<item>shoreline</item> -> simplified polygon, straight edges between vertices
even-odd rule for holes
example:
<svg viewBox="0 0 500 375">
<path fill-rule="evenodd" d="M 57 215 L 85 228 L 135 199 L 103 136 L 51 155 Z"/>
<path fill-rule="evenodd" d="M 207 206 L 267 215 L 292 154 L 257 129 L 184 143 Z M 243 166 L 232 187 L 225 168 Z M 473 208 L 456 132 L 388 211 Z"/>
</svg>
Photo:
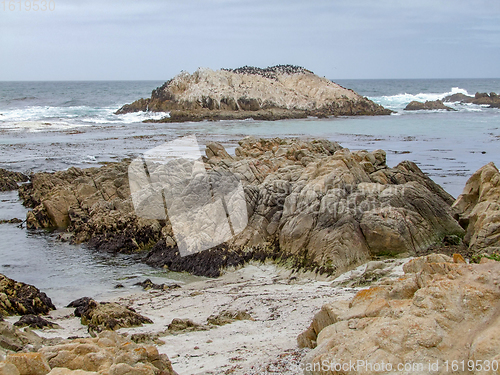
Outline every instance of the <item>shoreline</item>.
<svg viewBox="0 0 500 375">
<path fill-rule="evenodd" d="M 315 315 L 324 304 L 335 302 L 344 303 L 365 287 L 331 286 L 335 282 L 339 283 L 360 277 L 366 268 L 365 264 L 336 278 L 318 278 L 310 273 L 296 273 L 271 263 L 259 264 L 254 262 L 241 268 L 229 271 L 215 279 L 193 282 L 173 291 L 151 290 L 115 298 L 108 301 L 131 307 L 140 314 L 153 320 L 154 324 L 146 324 L 140 327 L 122 328 L 116 331 L 121 334 L 140 335 L 155 340 L 160 354 L 167 354 L 178 374 L 259 374 L 271 368 L 284 375 L 296 374 L 300 360 L 311 350 L 297 348 L 297 336 L 306 330 Z M 74 317 L 72 308 L 60 308 L 43 317 L 60 325 L 60 329 L 35 330 L 34 332 L 46 338 L 90 337 L 86 327 L 80 323 L 80 318 Z M 226 310 L 244 311 L 251 315 L 251 320 L 239 320 L 220 326 L 207 324 L 207 318 Z M 189 319 L 201 326 L 194 329 L 171 331 L 168 326 L 174 318 Z M 402 274 L 402 265 L 409 258 L 386 261 L 388 266 L 393 267 L 390 277 L 395 278 Z M 13 324 L 19 317 L 6 317 Z"/>
</svg>

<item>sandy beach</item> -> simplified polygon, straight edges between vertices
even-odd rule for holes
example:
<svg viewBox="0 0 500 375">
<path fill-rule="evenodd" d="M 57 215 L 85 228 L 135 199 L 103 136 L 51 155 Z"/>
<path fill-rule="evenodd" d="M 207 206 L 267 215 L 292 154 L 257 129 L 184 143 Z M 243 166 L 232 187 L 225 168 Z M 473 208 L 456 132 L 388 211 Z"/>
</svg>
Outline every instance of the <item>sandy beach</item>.
<svg viewBox="0 0 500 375">
<path fill-rule="evenodd" d="M 366 265 L 361 266 L 334 279 L 318 278 L 313 274 L 302 273 L 298 274 L 272 264 L 252 263 L 245 267 L 227 272 L 222 277 L 186 284 L 177 289 L 145 291 L 118 298 L 114 302 L 131 307 L 139 313 L 152 319 L 154 323 L 133 328 L 121 329 L 117 332 L 130 335 L 143 334 L 156 344 L 160 353 L 168 355 L 176 372 L 180 374 L 298 374 L 300 361 L 310 349 L 298 349 L 296 337 L 309 326 L 315 313 L 319 311 L 324 304 L 333 302 L 346 303 L 360 288 L 331 286 L 340 282 L 358 277 L 365 271 Z M 35 330 L 38 335 L 49 338 L 89 337 L 88 328 L 80 323 L 80 318 L 75 317 L 71 308 L 61 308 L 51 313 L 47 319 L 61 325 L 59 329 Z M 224 311 L 247 312 L 252 319 L 237 320 L 221 326 L 206 323 L 208 318 Z M 198 326 L 178 331 L 169 330 L 168 326 L 174 318 L 189 319 Z M 387 267 L 392 269 L 388 277 L 395 277 L 401 274 L 404 260 L 386 260 Z M 9 317 L 13 324 L 19 317 Z"/>
</svg>

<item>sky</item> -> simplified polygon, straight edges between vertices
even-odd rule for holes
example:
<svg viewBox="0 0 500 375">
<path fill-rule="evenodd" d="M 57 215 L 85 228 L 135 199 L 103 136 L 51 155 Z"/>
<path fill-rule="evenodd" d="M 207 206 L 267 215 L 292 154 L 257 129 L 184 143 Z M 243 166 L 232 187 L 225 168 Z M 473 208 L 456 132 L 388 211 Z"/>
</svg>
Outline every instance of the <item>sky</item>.
<svg viewBox="0 0 500 375">
<path fill-rule="evenodd" d="M 264 67 L 279 64 L 299 65 L 329 79 L 474 78 L 500 78 L 500 0 L 256 0 L 51 0 L 45 4 L 42 0 L 0 1 L 0 80 L 167 80 L 182 71 L 194 72 L 198 67 L 219 68 L 235 68 L 246 65 Z M 46 11 L 34 11 L 35 5 L 48 7 Z"/>
</svg>

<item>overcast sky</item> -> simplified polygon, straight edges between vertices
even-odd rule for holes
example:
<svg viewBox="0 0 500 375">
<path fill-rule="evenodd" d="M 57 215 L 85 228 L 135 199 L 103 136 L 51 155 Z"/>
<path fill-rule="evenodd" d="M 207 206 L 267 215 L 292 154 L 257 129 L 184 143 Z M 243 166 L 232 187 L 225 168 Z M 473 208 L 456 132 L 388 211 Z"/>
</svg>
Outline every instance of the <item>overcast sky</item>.
<svg viewBox="0 0 500 375">
<path fill-rule="evenodd" d="M 285 0 L 122 0 L 116 1 L 52 0 L 53 11 L 19 11 L 19 3 L 15 0 L 16 10 L 10 11 L 6 0 L 6 10 L 0 2 L 0 80 L 166 80 L 183 70 L 192 72 L 199 67 L 219 68 L 249 65 L 264 67 L 277 64 L 300 65 L 331 79 L 371 78 L 500 78 L 500 0 Z"/>
</svg>

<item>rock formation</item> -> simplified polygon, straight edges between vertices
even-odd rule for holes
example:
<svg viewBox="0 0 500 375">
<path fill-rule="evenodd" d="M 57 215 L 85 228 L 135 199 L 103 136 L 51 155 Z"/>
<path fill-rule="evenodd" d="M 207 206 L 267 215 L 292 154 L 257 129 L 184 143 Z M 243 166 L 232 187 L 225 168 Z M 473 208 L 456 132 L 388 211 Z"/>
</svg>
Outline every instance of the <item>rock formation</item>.
<svg viewBox="0 0 500 375">
<path fill-rule="evenodd" d="M 19 353 L 12 353 L 7 355 L 4 361 L 0 362 L 0 374 L 27 375 L 86 375 L 90 374 L 111 375 L 125 374 L 172 375 L 176 374 L 167 356 L 159 353 L 155 346 L 137 344 L 118 334 L 110 332 L 103 332 L 96 338 L 69 340 L 61 344 L 43 347 L 39 352 Z"/>
<path fill-rule="evenodd" d="M 333 142 L 322 140 L 309 141 L 274 139 L 256 139 L 249 137 L 239 142 L 235 157 L 231 157 L 220 144 L 209 143 L 206 150 L 205 167 L 208 177 L 230 174 L 239 178 L 243 184 L 248 214 L 248 226 L 236 237 L 212 249 L 183 257 L 179 254 L 171 224 L 166 220 L 146 219 L 136 216 L 131 200 L 127 171 L 128 162 L 111 163 L 100 168 L 79 169 L 71 168 L 64 172 L 33 174 L 31 183 L 20 188 L 20 195 L 33 210 L 28 213 L 27 223 L 30 228 L 54 227 L 66 230 L 60 238 L 77 242 L 86 242 L 99 250 L 117 252 L 135 252 L 142 250 L 148 264 L 176 271 L 188 271 L 197 275 L 218 276 L 223 268 L 244 264 L 251 259 L 288 259 L 293 266 L 333 274 L 338 274 L 367 261 L 374 255 L 416 254 L 433 246 L 439 246 L 445 237 L 454 236 L 460 241 L 465 232 L 454 218 L 450 207 L 454 199 L 430 179 L 413 162 L 403 162 L 394 168 L 388 168 L 384 150 L 350 152 Z"/>
<path fill-rule="evenodd" d="M 28 181 L 28 177 L 22 173 L 9 171 L 4 169 L 0 168 L 0 191 L 4 191 L 15 190 L 19 188 L 18 182 L 24 182 Z"/>
<path fill-rule="evenodd" d="M 41 314 L 48 314 L 51 310 L 55 310 L 55 307 L 49 297 L 34 286 L 20 282 L 17 282 L 1 274 L 0 275 L 0 315 L 25 315 L 32 314 L 36 315 Z"/>
<path fill-rule="evenodd" d="M 453 207 L 457 214 L 462 225 L 468 229 L 464 240 L 469 246 L 472 251 L 477 254 L 483 252 L 491 254 L 496 253 L 500 253 L 500 174 L 494 163 L 489 163 L 481 168 L 472 175 L 467 182 L 462 194 L 458 198 Z"/>
<path fill-rule="evenodd" d="M 358 292 L 349 304 L 326 304 L 315 317 L 310 328 L 298 337 L 299 346 L 315 347 L 306 357 L 302 365 L 305 374 L 387 374 L 395 372 L 418 374 L 441 373 L 452 373 L 452 363 L 474 361 L 473 371 L 462 371 L 473 374 L 498 373 L 490 367 L 496 360 L 497 366 L 500 359 L 498 351 L 498 335 L 500 331 L 499 304 L 500 292 L 499 285 L 500 263 L 486 259 L 480 264 L 466 264 L 460 256 L 454 258 L 433 254 L 426 257 L 417 258 L 404 265 L 404 276 L 398 279 L 382 280 L 376 285 Z M 475 363 L 489 364 L 490 369 L 480 368 Z M 387 367 L 379 368 L 382 363 L 392 366 L 392 372 Z M 435 364 L 439 367 L 431 370 L 428 364 Z M 355 363 L 351 369 L 348 363 Z M 337 367 L 345 365 L 344 369 Z"/>
<path fill-rule="evenodd" d="M 500 96 L 494 92 L 489 93 L 491 94 L 477 92 L 474 97 L 466 95 L 459 93 L 448 96 L 443 99 L 444 102 L 451 102 L 470 103 L 478 105 L 485 105 L 489 108 L 500 108 Z"/>
<path fill-rule="evenodd" d="M 215 71 L 208 69 L 199 69 L 191 75 L 184 71 L 152 92 L 151 98 L 138 100 L 119 109 L 115 114 L 143 111 L 170 112 L 170 116 L 163 118 L 161 122 L 172 122 L 250 118 L 266 120 L 272 120 L 288 118 L 302 118 L 310 115 L 321 117 L 335 115 L 377 115 L 390 114 L 390 111 L 357 94 L 353 91 L 344 88 L 303 68 L 286 65 L 282 65 L 264 69 L 245 67 L 232 70 L 226 69 Z"/>
<path fill-rule="evenodd" d="M 132 309 L 113 302 L 97 302 L 87 297 L 83 297 L 70 303 L 67 307 L 76 307 L 75 316 L 81 317 L 81 323 L 84 325 L 88 325 L 90 330 L 115 330 L 121 328 L 127 328 L 136 326 L 140 326 L 144 323 L 149 324 L 153 323 L 150 319 L 139 314 Z"/>
<path fill-rule="evenodd" d="M 435 100 L 437 101 L 427 101 L 424 103 L 416 101 L 414 101 L 410 102 L 404 109 L 405 110 L 438 110 L 443 109 L 449 111 L 454 111 L 454 109 L 443 104 L 444 103 L 440 100 Z"/>
</svg>

